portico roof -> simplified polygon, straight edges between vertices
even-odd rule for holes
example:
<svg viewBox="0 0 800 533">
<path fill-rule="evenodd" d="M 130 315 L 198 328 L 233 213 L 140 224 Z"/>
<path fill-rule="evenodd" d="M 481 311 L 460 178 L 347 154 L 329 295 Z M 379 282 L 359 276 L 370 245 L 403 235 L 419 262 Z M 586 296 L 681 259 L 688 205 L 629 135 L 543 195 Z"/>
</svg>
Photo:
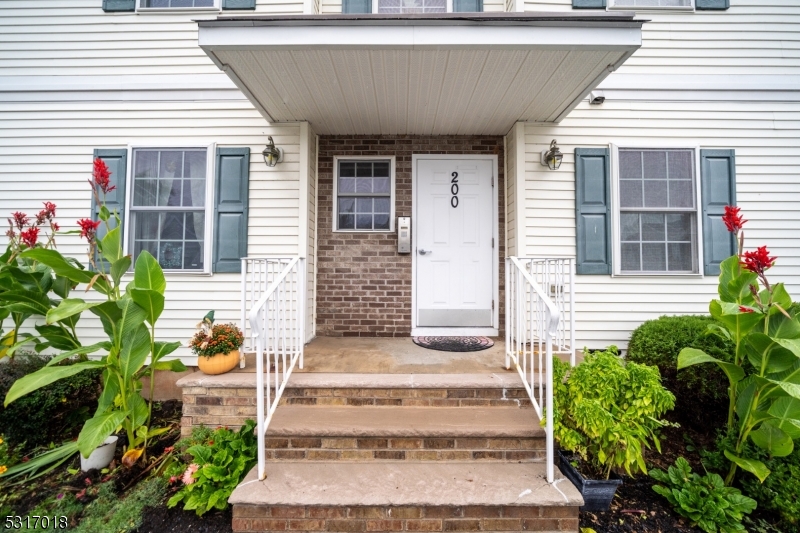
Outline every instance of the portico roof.
<svg viewBox="0 0 800 533">
<path fill-rule="evenodd" d="M 553 13 L 453 13 L 433 15 L 323 15 L 224 17 L 199 23 L 199 45 L 234 82 L 269 122 L 309 121 L 318 134 L 505 134 L 516 121 L 558 122 L 641 45 L 641 21 L 630 12 L 596 13 Z"/>
</svg>

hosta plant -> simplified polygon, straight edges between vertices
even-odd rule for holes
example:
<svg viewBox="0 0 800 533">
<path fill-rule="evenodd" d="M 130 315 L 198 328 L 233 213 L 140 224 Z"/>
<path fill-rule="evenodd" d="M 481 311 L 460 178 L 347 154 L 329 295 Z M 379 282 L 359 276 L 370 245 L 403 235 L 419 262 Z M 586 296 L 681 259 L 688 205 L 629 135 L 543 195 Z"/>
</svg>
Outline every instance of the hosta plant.
<svg viewBox="0 0 800 533">
<path fill-rule="evenodd" d="M 657 431 L 669 423 L 659 418 L 667 411 L 674 407 L 675 397 L 662 386 L 658 368 L 634 363 L 625 363 L 619 356 L 614 346 L 605 351 L 588 354 L 583 363 L 574 368 L 554 357 L 554 436 L 562 448 L 577 453 L 607 479 L 612 470 L 623 470 L 630 475 L 635 471 L 647 472 L 642 452 L 652 444 L 661 452 Z"/>
<path fill-rule="evenodd" d="M 164 357 L 177 349 L 181 344 L 156 341 L 155 326 L 164 309 L 165 277 L 156 259 L 146 251 L 140 253 L 134 265 L 133 280 L 123 287 L 122 279 L 131 267 L 131 256 L 123 254 L 121 221 L 118 213 L 109 211 L 105 204 L 105 195 L 113 189 L 108 168 L 101 159 L 96 159 L 91 184 L 96 203 L 101 206 L 98 220 L 83 219 L 78 221 L 81 235 L 89 244 L 88 259 L 92 270 L 81 269 L 54 249 L 28 248 L 20 253 L 21 258 L 38 262 L 52 270 L 55 276 L 65 278 L 73 284 L 83 283 L 101 295 L 90 302 L 79 298 L 66 298 L 46 313 L 47 324 L 53 324 L 73 319 L 87 310 L 99 317 L 108 340 L 89 346 L 83 346 L 64 352 L 50 360 L 45 367 L 16 381 L 5 397 L 5 406 L 22 396 L 56 381 L 89 369 L 101 369 L 103 390 L 93 417 L 85 422 L 76 445 L 83 456 L 87 456 L 111 434 L 121 429 L 126 433 L 128 448 L 123 458 L 123 464 L 133 465 L 144 452 L 148 439 L 163 431 L 150 429 L 155 370 L 163 369 L 179 371 L 186 369 L 178 360 L 162 361 Z M 99 360 L 85 360 L 64 366 L 56 364 L 76 355 L 106 352 Z M 149 403 L 141 396 L 142 379 L 150 379 Z M 105 231 L 101 239 L 97 232 L 102 223 Z"/>
<path fill-rule="evenodd" d="M 744 516 L 756 508 L 756 501 L 745 496 L 736 488 L 727 487 L 719 475 L 712 473 L 701 476 L 693 472 L 689 464 L 683 457 L 679 457 L 674 466 L 669 466 L 667 473 L 659 469 L 653 469 L 648 473 L 652 478 L 664 485 L 653 485 L 653 490 L 666 498 L 678 514 L 687 518 L 695 525 L 707 533 L 732 533 L 746 530 L 741 522 Z"/>
<path fill-rule="evenodd" d="M 711 315 L 722 325 L 709 325 L 709 332 L 735 344 L 734 361 L 722 361 L 694 348 L 683 349 L 678 358 L 678 369 L 702 363 L 716 363 L 726 374 L 729 384 L 728 431 L 735 435 L 733 447 L 723 451 L 731 464 L 725 480 L 727 486 L 732 484 L 738 467 L 755 474 L 762 482 L 770 473 L 762 461 L 745 458 L 742 452 L 748 440 L 772 456 L 788 456 L 793 450 L 793 439 L 800 438 L 800 320 L 783 283 L 770 283 L 765 272 L 774 265 L 776 260 L 763 245 L 755 251 L 744 251 L 743 221 L 738 208 L 728 206 L 723 219 L 729 231 L 738 237 L 739 253 L 722 262 L 718 289 L 719 299 L 712 300 L 709 307 Z"/>
</svg>

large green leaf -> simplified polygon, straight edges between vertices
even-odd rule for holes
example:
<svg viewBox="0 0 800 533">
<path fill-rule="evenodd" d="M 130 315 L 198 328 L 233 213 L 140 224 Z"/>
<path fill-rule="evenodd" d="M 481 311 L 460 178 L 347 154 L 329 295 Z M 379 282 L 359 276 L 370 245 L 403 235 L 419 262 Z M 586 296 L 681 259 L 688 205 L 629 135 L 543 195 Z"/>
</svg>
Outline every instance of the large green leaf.
<svg viewBox="0 0 800 533">
<path fill-rule="evenodd" d="M 72 350 L 81 347 L 80 343 L 70 331 L 60 326 L 52 325 L 36 325 L 35 328 L 40 335 L 45 339 L 48 346 L 59 350 Z"/>
<path fill-rule="evenodd" d="M 27 272 L 16 266 L 11 266 L 8 270 L 9 275 L 26 290 L 29 290 L 45 294 L 49 291 L 53 284 L 52 270 L 47 267 L 41 271 Z"/>
<path fill-rule="evenodd" d="M 70 292 L 73 286 L 73 282 L 66 277 L 62 276 L 56 276 L 52 288 L 53 292 L 62 298 L 68 298 Z"/>
<path fill-rule="evenodd" d="M 166 289 L 166 280 L 162 269 L 155 258 L 148 251 L 142 251 L 136 259 L 134 277 L 135 286 L 140 289 L 148 289 L 153 290 L 163 295 Z"/>
<path fill-rule="evenodd" d="M 78 437 L 78 449 L 83 457 L 87 457 L 115 431 L 127 417 L 127 413 L 120 410 L 116 410 L 109 413 L 97 416 L 87 420 Z"/>
<path fill-rule="evenodd" d="M 131 255 L 127 255 L 122 257 L 111 265 L 110 274 L 115 284 L 119 284 L 122 277 L 130 268 L 131 264 Z"/>
<path fill-rule="evenodd" d="M 777 304 L 781 306 L 784 310 L 788 309 L 792 304 L 791 296 L 787 292 L 783 283 L 777 283 L 772 286 L 772 301 Z"/>
<path fill-rule="evenodd" d="M 6 407 L 15 400 L 29 393 L 39 389 L 54 382 L 71 376 L 83 371 L 103 367 L 104 363 L 100 361 L 86 361 L 67 366 L 56 366 L 50 367 L 46 366 L 17 380 L 10 388 L 5 398 L 4 405 Z"/>
<path fill-rule="evenodd" d="M 710 362 L 717 364 L 727 375 L 731 383 L 736 383 L 744 378 L 745 374 L 742 368 L 732 363 L 728 363 L 715 358 L 698 349 L 692 348 L 684 348 L 679 354 L 677 367 L 679 370 L 693 365 Z"/>
<path fill-rule="evenodd" d="M 163 295 L 155 290 L 138 288 L 132 288 L 129 292 L 134 302 L 144 309 L 146 316 L 145 320 L 152 325 L 157 321 L 164 309 L 165 299 Z"/>
<path fill-rule="evenodd" d="M 116 302 L 121 314 L 116 326 L 115 344 L 122 350 L 122 344 L 128 336 L 135 335 L 140 325 L 144 323 L 146 315 L 145 311 L 137 304 L 133 300 L 128 294 Z"/>
<path fill-rule="evenodd" d="M 68 298 L 61 301 L 58 307 L 49 310 L 46 316 L 48 324 L 53 324 L 73 316 L 73 315 L 80 314 L 85 311 L 99 305 L 104 302 L 87 302 L 82 299 L 76 298 L 72 299 Z"/>
<path fill-rule="evenodd" d="M 106 342 L 102 342 L 87 346 L 83 346 L 62 353 L 54 357 L 49 361 L 47 362 L 46 366 L 53 366 L 64 360 L 77 355 L 81 355 L 93 353 L 101 349 L 108 349 L 110 343 Z"/>
<path fill-rule="evenodd" d="M 26 290 L 14 290 L 5 292 L 0 295 L 0 301 L 2 301 L 4 307 L 10 311 L 24 314 L 45 316 L 51 308 L 52 304 L 50 300 L 45 294 L 38 292 Z"/>
<path fill-rule="evenodd" d="M 784 457 L 790 455 L 793 449 L 793 442 L 789 435 L 768 421 L 765 421 L 757 430 L 750 432 L 750 438 L 756 445 L 765 450 L 772 456 L 777 457 Z"/>
<path fill-rule="evenodd" d="M 770 309 L 769 332 L 770 336 L 777 339 L 796 339 L 800 338 L 800 323 L 797 316 L 790 318 L 785 315 L 775 306 Z"/>
<path fill-rule="evenodd" d="M 110 407 L 113 406 L 115 399 L 120 392 L 120 388 L 118 374 L 114 372 L 109 368 L 106 368 L 102 375 L 103 390 L 98 400 L 98 406 L 95 413 L 95 416 L 101 415 L 107 412 Z"/>
<path fill-rule="evenodd" d="M 723 302 L 735 303 L 738 305 L 748 305 L 753 303 L 754 299 L 750 290 L 750 285 L 757 282 L 757 275 L 742 269 L 737 256 L 732 256 L 722 262 L 720 267 L 721 269 L 718 291 Z"/>
<path fill-rule="evenodd" d="M 171 359 L 173 360 L 162 361 L 158 361 L 152 364 L 153 369 L 159 371 L 185 372 L 188 368 L 178 359 Z"/>
<path fill-rule="evenodd" d="M 759 373 L 763 367 L 766 373 L 780 372 L 789 369 L 797 359 L 797 356 L 788 349 L 784 347 L 783 342 L 794 343 L 798 341 L 783 339 L 773 339 L 769 336 L 762 333 L 749 333 L 744 340 L 746 353 L 750 362 Z M 800 354 L 800 343 L 797 343 L 797 349 Z"/>
<path fill-rule="evenodd" d="M 752 473 L 763 483 L 765 479 L 769 476 L 770 470 L 760 461 L 752 459 L 747 459 L 736 456 L 726 449 L 723 454 L 731 461 L 744 470 Z"/>
<path fill-rule="evenodd" d="M 77 442 L 67 442 L 62 445 L 38 455 L 25 462 L 21 462 L 11 467 L 0 476 L 5 481 L 22 476 L 27 476 L 22 481 L 28 483 L 39 476 L 43 475 L 56 468 L 74 455 L 78 451 Z"/>
<path fill-rule="evenodd" d="M 117 261 L 122 257 L 121 234 L 121 230 L 120 225 L 107 232 L 107 233 L 102 239 L 100 246 L 103 258 L 107 261 L 112 264 Z"/>
<path fill-rule="evenodd" d="M 787 394 L 793 398 L 800 399 L 800 385 L 783 381 L 767 380 L 769 381 L 781 389 Z"/>
<path fill-rule="evenodd" d="M 117 325 L 122 317 L 122 312 L 115 301 L 107 301 L 94 307 L 90 308 L 91 312 L 100 318 L 102 325 L 107 336 L 111 339 L 117 339 Z"/>
<path fill-rule="evenodd" d="M 119 366 L 122 377 L 126 380 L 131 378 L 143 367 L 149 353 L 151 339 L 150 334 L 147 328 L 144 324 L 140 324 L 133 335 L 127 335 L 123 340 L 119 355 Z"/>
<path fill-rule="evenodd" d="M 741 312 L 738 304 L 712 300 L 709 306 L 709 310 L 711 315 L 725 326 L 731 333 L 735 342 L 739 342 L 746 335 L 762 322 L 764 318 L 763 314 L 756 312 L 747 313 Z"/>
<path fill-rule="evenodd" d="M 769 414 L 775 418 L 773 423 L 793 439 L 800 439 L 800 400 L 789 397 L 782 397 L 775 400 L 769 409 Z"/>
<path fill-rule="evenodd" d="M 57 251 L 40 248 L 28 249 L 20 255 L 23 257 L 33 259 L 39 261 L 53 269 L 57 276 L 64 276 L 77 283 L 90 283 L 95 273 L 77 268 Z M 100 277 L 95 282 L 93 287 L 103 294 L 108 294 L 110 290 L 108 283 L 104 278 Z"/>
</svg>

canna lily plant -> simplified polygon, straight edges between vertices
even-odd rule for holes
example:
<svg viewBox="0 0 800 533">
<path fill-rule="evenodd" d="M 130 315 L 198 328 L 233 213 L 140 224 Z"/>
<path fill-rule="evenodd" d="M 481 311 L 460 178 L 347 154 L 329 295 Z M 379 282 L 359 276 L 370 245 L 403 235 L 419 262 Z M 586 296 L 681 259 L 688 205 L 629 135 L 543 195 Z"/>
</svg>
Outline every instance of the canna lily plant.
<svg viewBox="0 0 800 533">
<path fill-rule="evenodd" d="M 721 325 L 709 325 L 709 332 L 731 341 L 736 345 L 733 362 L 721 361 L 695 348 L 682 349 L 678 358 L 678 370 L 700 363 L 715 363 L 724 371 L 729 381 L 729 407 L 727 428 L 735 437 L 734 448 L 723 453 L 732 462 L 724 484 L 731 486 L 738 467 L 750 472 L 763 482 L 770 472 L 762 462 L 741 456 L 747 441 L 777 457 L 789 455 L 793 449 L 793 439 L 800 438 L 800 319 L 783 284 L 769 282 L 766 273 L 777 261 L 764 245 L 753 251 L 744 251 L 743 219 L 739 208 L 727 206 L 723 220 L 729 232 L 737 236 L 738 254 L 722 262 L 718 288 L 719 298 L 710 303 L 710 312 Z"/>
<path fill-rule="evenodd" d="M 105 163 L 98 158 L 94 160 L 93 178 L 90 182 L 96 202 L 100 205 L 99 220 L 83 219 L 78 221 L 81 237 L 89 243 L 88 258 L 92 270 L 81 269 L 54 249 L 30 247 L 20 252 L 20 257 L 47 266 L 56 276 L 65 278 L 75 285 L 86 284 L 86 291 L 94 289 L 101 297 L 92 301 L 67 296 L 55 307 L 46 312 L 46 324 L 54 324 L 75 318 L 88 311 L 99 317 L 108 340 L 88 346 L 80 346 L 54 357 L 45 367 L 16 381 L 5 397 L 6 406 L 22 396 L 56 381 L 86 370 L 102 369 L 103 390 L 94 416 L 86 422 L 79 435 L 76 448 L 86 457 L 111 434 L 121 429 L 126 433 L 128 447 L 123 459 L 124 465 L 131 466 L 144 454 L 149 439 L 167 430 L 150 428 L 155 370 L 183 371 L 185 367 L 179 360 L 163 361 L 164 357 L 177 349 L 181 343 L 155 341 L 155 325 L 164 309 L 166 282 L 163 272 L 156 259 L 145 250 L 137 257 L 133 271 L 133 280 L 123 287 L 122 279 L 132 265 L 131 255 L 123 255 L 121 219 L 116 211 L 111 212 L 106 208 L 105 195 L 115 188 L 110 182 L 110 173 Z M 142 382 L 149 379 L 149 402 L 141 396 Z M 66 366 L 57 364 L 75 356 L 80 356 L 84 359 Z M 99 360 L 86 360 L 86 354 L 106 352 Z M 97 234 L 102 223 L 105 233 L 101 239 Z"/>
</svg>

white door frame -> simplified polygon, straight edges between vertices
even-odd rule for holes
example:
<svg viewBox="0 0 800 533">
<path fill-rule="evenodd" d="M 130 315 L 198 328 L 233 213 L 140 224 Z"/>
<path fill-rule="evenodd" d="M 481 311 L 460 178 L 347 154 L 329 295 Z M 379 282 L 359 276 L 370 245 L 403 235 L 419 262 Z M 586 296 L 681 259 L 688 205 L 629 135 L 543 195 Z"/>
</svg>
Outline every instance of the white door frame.
<svg viewBox="0 0 800 533">
<path fill-rule="evenodd" d="M 499 310 L 501 303 L 499 299 L 499 239 L 498 190 L 499 186 L 498 167 L 498 155 L 488 154 L 412 154 L 412 228 L 412 297 L 411 336 L 499 336 Z M 418 190 L 417 181 L 417 161 L 422 160 L 459 160 L 491 160 L 494 183 L 492 187 L 492 235 L 495 243 L 492 255 L 492 296 L 494 303 L 494 308 L 492 312 L 492 327 L 417 327 L 417 300 L 416 296 L 417 282 L 417 209 L 418 203 L 416 195 Z"/>
</svg>

